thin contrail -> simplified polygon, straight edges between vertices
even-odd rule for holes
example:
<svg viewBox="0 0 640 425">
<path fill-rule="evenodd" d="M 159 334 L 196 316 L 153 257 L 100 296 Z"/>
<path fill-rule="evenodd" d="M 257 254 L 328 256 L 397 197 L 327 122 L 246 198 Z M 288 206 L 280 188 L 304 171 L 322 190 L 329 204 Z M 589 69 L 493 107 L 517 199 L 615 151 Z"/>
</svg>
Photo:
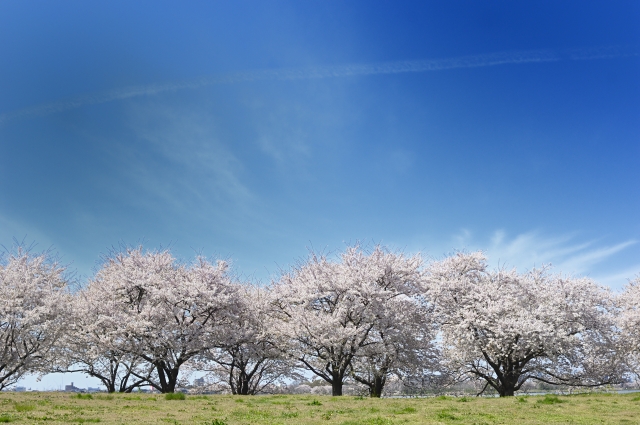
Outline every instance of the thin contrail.
<svg viewBox="0 0 640 425">
<path fill-rule="evenodd" d="M 207 86 L 246 82 L 270 80 L 295 80 L 406 73 L 415 73 L 462 68 L 484 67 L 508 64 L 518 64 L 567 60 L 584 60 L 605 59 L 637 55 L 636 51 L 622 46 L 613 46 L 570 50 L 566 51 L 546 50 L 537 50 L 514 52 L 503 52 L 463 57 L 427 60 L 385 62 L 377 63 L 339 65 L 308 68 L 290 68 L 259 70 L 227 74 L 169 83 L 127 87 L 93 94 L 82 95 L 68 100 L 43 104 L 0 115 L 0 125 L 17 118 L 36 115 L 45 115 L 81 107 L 87 105 L 98 104 L 136 97 L 153 95 L 165 92 L 199 88 Z"/>
</svg>

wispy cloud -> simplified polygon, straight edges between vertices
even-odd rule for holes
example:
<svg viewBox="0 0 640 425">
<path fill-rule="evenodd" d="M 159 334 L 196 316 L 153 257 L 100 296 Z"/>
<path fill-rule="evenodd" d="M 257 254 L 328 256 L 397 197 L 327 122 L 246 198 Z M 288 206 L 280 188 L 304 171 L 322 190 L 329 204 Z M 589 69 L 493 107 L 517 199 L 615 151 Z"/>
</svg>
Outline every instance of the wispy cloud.
<svg viewBox="0 0 640 425">
<path fill-rule="evenodd" d="M 640 264 L 635 264 L 631 266 L 619 271 L 607 274 L 599 274 L 592 276 L 595 280 L 601 283 L 615 288 L 620 289 L 628 282 L 636 277 L 640 276 Z"/>
<path fill-rule="evenodd" d="M 629 247 L 637 243 L 635 240 L 629 240 L 612 246 L 596 247 L 579 251 L 574 255 L 570 256 L 560 263 L 561 268 L 567 270 L 573 270 L 577 272 L 585 272 L 593 265 L 603 261 Z"/>
<path fill-rule="evenodd" d="M 495 66 L 499 65 L 550 62 L 564 60 L 585 60 L 606 59 L 637 55 L 635 47 L 621 46 L 606 46 L 561 51 L 557 50 L 534 50 L 511 52 L 501 52 L 452 58 L 356 64 L 302 68 L 265 69 L 204 77 L 177 82 L 126 87 L 98 93 L 83 95 L 67 100 L 43 104 L 7 113 L 0 115 L 0 124 L 22 117 L 56 113 L 89 105 L 98 104 L 144 96 L 151 96 L 166 92 L 200 88 L 208 86 L 267 80 L 300 80 L 388 74 L 417 73 L 463 68 L 471 68 Z"/>
<path fill-rule="evenodd" d="M 632 277 L 634 272 L 639 273 L 640 269 L 626 268 L 623 273 L 619 272 L 612 274 L 603 273 L 599 269 L 598 264 L 610 259 L 615 255 L 636 244 L 637 240 L 629 240 L 610 245 L 602 245 L 597 240 L 583 241 L 577 241 L 577 234 L 568 234 L 557 236 L 544 235 L 536 231 L 532 231 L 509 237 L 504 230 L 498 230 L 494 232 L 489 241 L 484 242 L 475 238 L 469 230 L 464 229 L 458 234 L 453 237 L 454 246 L 459 249 L 473 250 L 480 249 L 485 251 L 491 263 L 508 267 L 516 267 L 521 270 L 525 270 L 545 264 L 552 264 L 555 270 L 575 274 L 585 274 L 606 277 L 607 284 L 620 284 L 624 279 Z"/>
<path fill-rule="evenodd" d="M 201 114 L 194 112 L 179 111 L 169 106 L 148 106 L 143 108 L 135 107 L 130 109 L 130 126 L 137 137 L 144 142 L 149 154 L 157 155 L 161 162 L 171 164 L 178 172 L 168 174 L 160 167 L 148 165 L 139 159 L 133 159 L 123 164 L 125 169 L 130 170 L 131 180 L 143 185 L 146 193 L 153 193 L 159 198 L 179 209 L 192 208 L 194 204 L 207 204 L 212 202 L 228 207 L 244 205 L 252 201 L 254 196 L 240 178 L 244 165 L 220 139 L 216 134 L 215 129 Z"/>
</svg>

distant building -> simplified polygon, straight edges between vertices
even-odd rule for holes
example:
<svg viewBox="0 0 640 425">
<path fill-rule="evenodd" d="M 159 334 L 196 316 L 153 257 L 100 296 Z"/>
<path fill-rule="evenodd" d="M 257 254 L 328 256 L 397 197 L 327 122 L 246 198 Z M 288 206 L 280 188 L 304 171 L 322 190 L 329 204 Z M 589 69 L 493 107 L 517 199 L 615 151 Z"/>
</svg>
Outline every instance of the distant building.
<svg viewBox="0 0 640 425">
<path fill-rule="evenodd" d="M 65 385 L 65 387 L 64 391 L 67 392 L 79 392 L 84 391 L 80 388 L 75 387 L 73 382 L 72 381 L 70 385 Z"/>
<path fill-rule="evenodd" d="M 24 392 L 26 391 L 26 387 L 18 386 L 13 389 L 13 391 L 18 392 Z"/>
<path fill-rule="evenodd" d="M 100 388 L 88 387 L 87 390 L 87 392 L 100 392 L 103 390 Z"/>
</svg>

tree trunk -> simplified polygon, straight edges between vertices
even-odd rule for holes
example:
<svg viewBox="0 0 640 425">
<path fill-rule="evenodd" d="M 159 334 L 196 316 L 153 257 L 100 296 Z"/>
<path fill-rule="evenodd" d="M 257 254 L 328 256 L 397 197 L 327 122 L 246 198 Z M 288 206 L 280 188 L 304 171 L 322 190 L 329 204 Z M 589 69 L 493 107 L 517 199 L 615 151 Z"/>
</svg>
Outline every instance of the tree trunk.
<svg viewBox="0 0 640 425">
<path fill-rule="evenodd" d="M 373 398 L 380 398 L 382 394 L 383 389 L 386 383 L 388 368 L 384 367 L 372 373 L 369 373 L 367 377 L 363 377 L 358 375 L 354 373 L 352 375 L 354 379 L 358 382 L 367 386 L 369 392 L 369 396 Z"/>
<path fill-rule="evenodd" d="M 250 386 L 252 374 L 246 372 L 246 365 L 241 363 L 238 367 L 232 366 L 229 373 L 229 382 L 233 395 L 252 395 Z"/>
<path fill-rule="evenodd" d="M 343 389 L 344 373 L 339 370 L 334 370 L 332 374 L 332 378 L 331 382 L 332 388 L 332 396 L 342 396 L 343 394 Z"/>
<path fill-rule="evenodd" d="M 333 379 L 335 380 L 332 383 L 332 396 L 342 396 L 343 394 L 343 384 L 342 380 Z"/>
<path fill-rule="evenodd" d="M 157 370 L 159 379 L 160 387 L 160 391 L 163 393 L 174 393 L 177 382 L 179 371 L 179 366 L 172 368 L 168 368 L 162 360 L 157 366 Z"/>
<path fill-rule="evenodd" d="M 108 393 L 115 393 L 116 390 L 115 385 L 115 381 L 107 378 L 101 375 L 87 371 L 86 373 L 90 376 L 92 376 L 98 378 L 106 388 Z"/>
<path fill-rule="evenodd" d="M 239 394 L 242 395 L 249 395 L 249 379 L 247 375 L 243 372 L 240 375 L 240 379 Z"/>
<path fill-rule="evenodd" d="M 386 381 L 385 377 L 383 376 L 376 375 L 371 383 L 371 385 L 369 385 L 369 389 L 370 397 L 375 398 L 380 398 Z"/>
<path fill-rule="evenodd" d="M 500 397 L 514 396 L 516 386 L 518 381 L 518 377 L 515 377 L 511 374 L 505 375 L 499 381 L 499 385 L 496 389 L 498 392 Z"/>
<path fill-rule="evenodd" d="M 500 397 L 510 396 L 514 396 L 515 391 L 514 390 L 513 388 L 504 388 L 502 392 L 499 393 Z"/>
</svg>

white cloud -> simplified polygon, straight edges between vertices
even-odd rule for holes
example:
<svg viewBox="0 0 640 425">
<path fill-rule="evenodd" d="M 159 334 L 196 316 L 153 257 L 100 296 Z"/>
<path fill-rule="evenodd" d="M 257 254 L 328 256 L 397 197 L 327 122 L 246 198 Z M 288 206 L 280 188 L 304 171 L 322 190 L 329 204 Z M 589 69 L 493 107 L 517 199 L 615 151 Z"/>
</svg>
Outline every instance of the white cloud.
<svg viewBox="0 0 640 425">
<path fill-rule="evenodd" d="M 640 263 L 632 266 L 628 267 L 623 270 L 612 273 L 606 274 L 597 274 L 592 277 L 597 281 L 605 285 L 618 289 L 622 289 L 626 284 L 629 280 L 633 280 L 635 277 L 640 276 Z"/>
<path fill-rule="evenodd" d="M 608 246 L 581 251 L 577 252 L 576 255 L 567 258 L 558 266 L 564 270 L 570 270 L 580 274 L 591 269 L 593 265 L 607 259 L 615 254 L 636 243 L 634 239 L 611 246 Z"/>
<path fill-rule="evenodd" d="M 173 165 L 171 176 L 155 163 L 144 160 L 135 162 L 131 168 L 136 181 L 140 182 L 149 190 L 177 206 L 189 197 L 199 202 L 217 202 L 238 206 L 251 201 L 255 197 L 247 186 L 243 183 L 241 177 L 244 167 L 242 163 L 216 134 L 214 125 L 208 121 L 208 117 L 191 112 L 186 112 L 167 106 L 146 106 L 132 108 L 131 127 L 139 138 L 145 141 L 151 155 L 158 155 L 165 161 Z"/>
<path fill-rule="evenodd" d="M 331 78 L 372 75 L 428 72 L 452 69 L 484 67 L 509 64 L 517 64 L 547 62 L 565 60 L 594 60 L 638 55 L 634 50 L 624 46 L 603 46 L 564 51 L 546 50 L 534 50 L 510 52 L 501 52 L 452 58 L 358 64 L 352 64 L 306 68 L 292 68 L 246 71 L 169 83 L 134 86 L 114 89 L 104 92 L 82 95 L 71 99 L 43 104 L 0 115 L 0 125 L 16 118 L 50 114 L 94 104 L 98 104 L 144 96 L 152 96 L 160 93 L 211 86 L 254 81 L 277 80 L 293 80 Z"/>
<path fill-rule="evenodd" d="M 545 264 L 552 264 L 555 270 L 570 274 L 589 275 L 611 286 L 618 286 L 636 273 L 640 272 L 640 267 L 635 266 L 627 268 L 621 272 L 611 273 L 604 272 L 599 266 L 617 254 L 636 244 L 637 240 L 629 240 L 610 245 L 599 244 L 597 240 L 580 241 L 577 234 L 568 234 L 556 236 L 544 235 L 537 231 L 524 232 L 511 237 L 503 230 L 496 230 L 487 241 L 478 240 L 468 229 L 462 229 L 459 233 L 453 236 L 452 243 L 456 249 L 475 250 L 482 250 L 486 253 L 491 264 L 497 266 L 515 267 L 522 271 Z"/>
<path fill-rule="evenodd" d="M 257 140 L 257 145 L 263 153 L 272 159 L 278 164 L 289 164 L 303 159 L 308 159 L 311 155 L 310 138 L 301 122 L 306 122 L 308 117 L 296 112 L 291 116 L 285 111 L 279 111 L 276 113 L 272 111 L 267 117 L 254 123 L 256 130 L 260 135 Z"/>
<path fill-rule="evenodd" d="M 188 236 L 183 232 L 196 232 L 195 239 L 202 237 L 203 232 L 220 236 L 245 232 L 246 224 L 255 220 L 260 211 L 261 197 L 249 187 L 247 167 L 232 142 L 226 139 L 216 122 L 216 117 L 199 110 L 154 102 L 137 102 L 127 108 L 128 116 L 127 132 L 116 140 L 102 142 L 109 148 L 113 170 L 111 176 L 118 182 L 104 187 L 122 203 L 121 213 L 126 214 L 127 209 L 139 209 L 150 218 L 140 227 L 132 230 L 137 237 L 154 237 L 150 230 L 154 225 L 159 227 L 163 243 L 167 243 L 169 237 L 173 243 Z M 126 242 L 131 242 L 132 234 L 128 234 Z"/>
</svg>

